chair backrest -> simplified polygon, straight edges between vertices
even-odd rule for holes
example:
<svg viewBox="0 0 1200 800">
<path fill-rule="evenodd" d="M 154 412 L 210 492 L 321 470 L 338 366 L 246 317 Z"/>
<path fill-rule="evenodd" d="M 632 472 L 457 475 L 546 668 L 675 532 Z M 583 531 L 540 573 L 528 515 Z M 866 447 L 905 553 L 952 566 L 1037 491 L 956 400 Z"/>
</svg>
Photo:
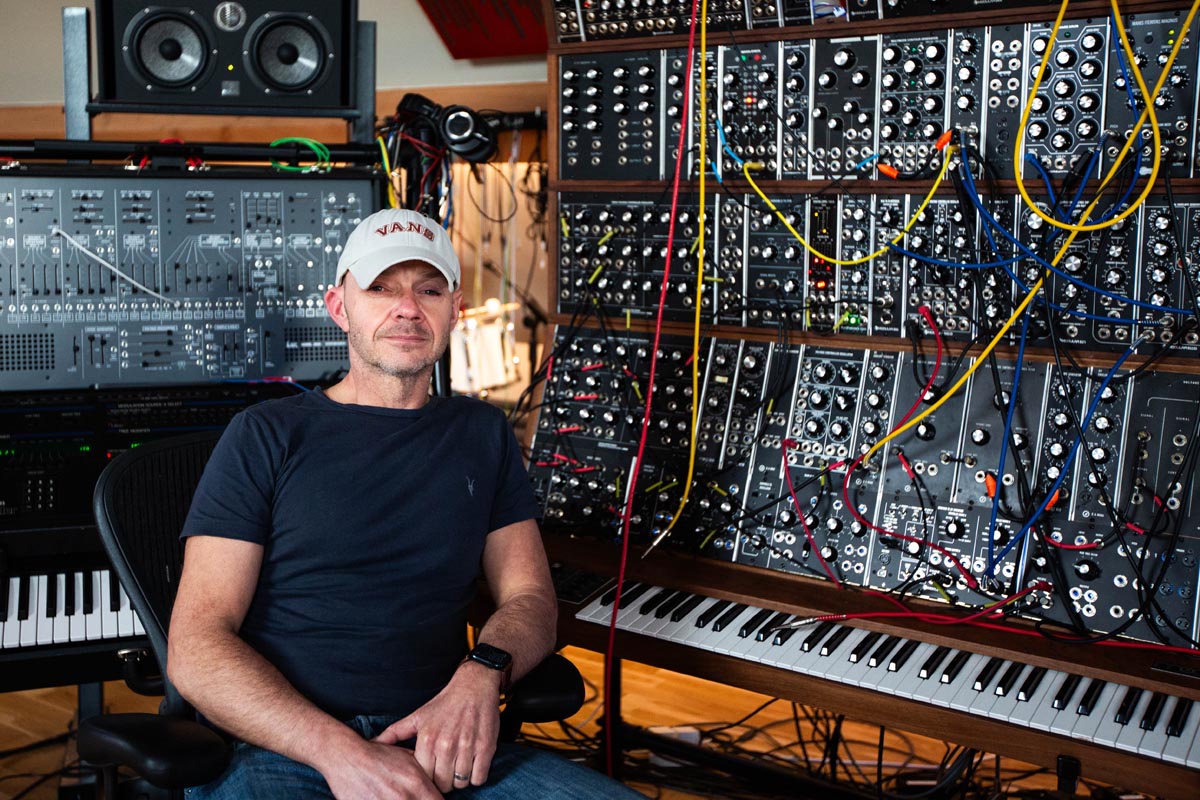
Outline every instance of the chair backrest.
<svg viewBox="0 0 1200 800">
<path fill-rule="evenodd" d="M 168 629 L 183 562 L 183 547 L 179 538 L 197 483 L 222 431 L 216 430 L 149 442 L 117 456 L 103 471 L 94 490 L 93 509 L 105 551 L 144 626 L 164 679 L 163 713 L 184 713 L 187 705 L 166 679 Z"/>
</svg>

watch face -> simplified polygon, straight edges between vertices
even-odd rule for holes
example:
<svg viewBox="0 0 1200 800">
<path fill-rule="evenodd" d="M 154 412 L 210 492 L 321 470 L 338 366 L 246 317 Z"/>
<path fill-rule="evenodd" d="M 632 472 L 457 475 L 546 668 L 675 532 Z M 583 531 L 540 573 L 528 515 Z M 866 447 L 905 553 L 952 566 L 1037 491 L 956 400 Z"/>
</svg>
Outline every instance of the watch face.
<svg viewBox="0 0 1200 800">
<path fill-rule="evenodd" d="M 471 651 L 470 656 L 473 660 L 477 661 L 493 669 L 503 670 L 510 664 L 512 659 L 509 653 L 501 649 L 485 643 L 480 643 Z"/>
</svg>

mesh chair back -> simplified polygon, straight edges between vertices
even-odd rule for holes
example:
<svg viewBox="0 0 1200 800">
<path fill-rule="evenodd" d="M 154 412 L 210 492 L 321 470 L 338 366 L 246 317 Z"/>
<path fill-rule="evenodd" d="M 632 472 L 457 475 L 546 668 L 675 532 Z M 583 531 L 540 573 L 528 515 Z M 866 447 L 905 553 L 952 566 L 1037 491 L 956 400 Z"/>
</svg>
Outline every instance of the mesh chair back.
<svg viewBox="0 0 1200 800">
<path fill-rule="evenodd" d="M 105 550 L 145 629 L 164 679 L 163 714 L 183 713 L 187 706 L 166 678 L 167 634 L 183 561 L 183 547 L 179 538 L 197 483 L 222 431 L 217 430 L 150 442 L 119 455 L 103 471 L 94 490 L 93 510 Z"/>
</svg>

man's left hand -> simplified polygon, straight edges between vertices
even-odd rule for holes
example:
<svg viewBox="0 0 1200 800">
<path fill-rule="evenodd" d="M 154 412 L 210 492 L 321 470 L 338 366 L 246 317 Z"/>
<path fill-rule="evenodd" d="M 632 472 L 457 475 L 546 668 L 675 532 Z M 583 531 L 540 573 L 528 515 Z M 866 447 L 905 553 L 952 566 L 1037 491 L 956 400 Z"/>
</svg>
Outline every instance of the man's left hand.
<svg viewBox="0 0 1200 800">
<path fill-rule="evenodd" d="M 499 728 L 499 693 L 502 674 L 472 661 L 466 661 L 461 665 L 445 688 L 425 705 L 385 729 L 374 741 L 393 745 L 416 737 L 415 758 L 442 793 L 472 785 L 482 785 L 486 782 L 492 759 L 495 753 Z"/>
</svg>

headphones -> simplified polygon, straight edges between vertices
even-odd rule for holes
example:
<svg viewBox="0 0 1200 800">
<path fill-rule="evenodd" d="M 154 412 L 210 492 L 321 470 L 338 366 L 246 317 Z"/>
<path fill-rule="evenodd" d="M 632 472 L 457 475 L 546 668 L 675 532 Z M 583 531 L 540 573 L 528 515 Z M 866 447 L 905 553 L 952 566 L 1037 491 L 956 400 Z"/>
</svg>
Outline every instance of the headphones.
<svg viewBox="0 0 1200 800">
<path fill-rule="evenodd" d="M 479 163 L 487 161 L 496 153 L 498 145 L 495 131 L 487 119 L 477 112 L 463 105 L 452 105 L 444 108 L 423 96 L 412 92 L 403 96 L 397 107 L 397 116 L 416 117 L 428 123 L 450 152 L 471 163 Z"/>
</svg>

